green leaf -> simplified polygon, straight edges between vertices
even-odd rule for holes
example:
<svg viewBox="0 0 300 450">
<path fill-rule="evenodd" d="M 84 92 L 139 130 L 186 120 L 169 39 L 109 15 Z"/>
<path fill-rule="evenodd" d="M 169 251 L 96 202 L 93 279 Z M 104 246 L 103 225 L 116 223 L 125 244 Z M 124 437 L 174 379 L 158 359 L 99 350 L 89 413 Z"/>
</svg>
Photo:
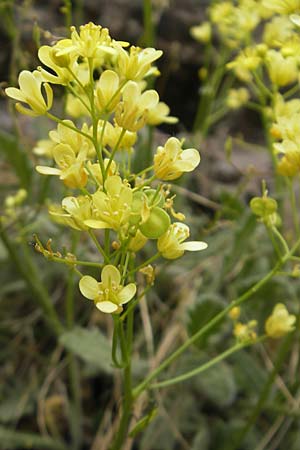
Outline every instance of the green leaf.
<svg viewBox="0 0 300 450">
<path fill-rule="evenodd" d="M 111 346 L 107 338 L 97 329 L 87 329 L 79 327 L 76 327 L 71 330 L 64 333 L 60 336 L 59 341 L 66 349 L 78 356 L 87 363 L 94 365 L 106 373 L 110 374 L 113 370 L 111 359 Z"/>
<path fill-rule="evenodd" d="M 194 384 L 196 389 L 206 398 L 220 407 L 225 407 L 231 405 L 235 399 L 237 394 L 237 388 L 233 372 L 230 366 L 225 362 L 221 362 L 216 366 L 200 374 L 194 378 Z"/>
<path fill-rule="evenodd" d="M 11 165 L 14 168 L 15 172 L 19 179 L 21 187 L 28 189 L 30 185 L 32 173 L 32 168 L 28 158 L 24 149 L 19 143 L 16 137 L 4 131 L 0 131 L 0 150 L 5 156 L 7 160 Z"/>
<path fill-rule="evenodd" d="M 223 310 L 224 306 L 223 302 L 219 297 L 213 294 L 205 294 L 200 296 L 199 296 L 195 304 L 189 309 L 188 314 L 188 319 L 187 326 L 189 334 L 192 335 L 194 334 L 204 326 L 214 317 Z M 221 324 L 220 322 L 217 326 L 212 328 L 205 334 L 196 342 L 197 347 L 200 348 L 206 345 L 209 337 L 214 334 L 220 329 Z"/>
</svg>

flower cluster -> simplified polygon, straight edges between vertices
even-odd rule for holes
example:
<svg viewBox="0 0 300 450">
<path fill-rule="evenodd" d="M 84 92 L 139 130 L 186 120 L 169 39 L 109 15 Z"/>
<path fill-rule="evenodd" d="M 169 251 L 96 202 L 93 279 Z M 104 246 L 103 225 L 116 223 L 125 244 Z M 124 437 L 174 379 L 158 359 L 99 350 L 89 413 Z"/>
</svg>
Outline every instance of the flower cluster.
<svg viewBox="0 0 300 450">
<path fill-rule="evenodd" d="M 100 282 L 88 275 L 82 276 L 79 285 L 82 295 L 94 301 L 98 309 L 106 313 L 120 313 L 124 305 L 133 298 L 136 292 L 135 275 L 137 271 L 134 264 L 137 253 L 151 240 L 157 241 L 157 255 L 169 259 L 179 258 L 186 250 L 197 251 L 207 247 L 203 242 L 184 242 L 190 235 L 188 226 L 182 222 L 184 215 L 174 211 L 169 189 L 163 182 L 177 179 L 184 173 L 193 171 L 200 162 L 199 151 L 193 148 L 184 149 L 183 143 L 173 136 L 156 149 L 153 159 L 153 164 L 135 175 L 131 169 L 139 130 L 147 125 L 152 126 L 164 123 L 175 123 L 177 119 L 169 115 L 169 107 L 160 100 L 156 90 L 147 88 L 147 78 L 158 73 L 153 63 L 161 56 L 162 52 L 153 48 L 140 48 L 112 39 L 108 29 L 89 23 L 80 27 L 79 31 L 72 27 L 70 38 L 58 40 L 53 46 L 44 45 L 39 50 L 38 55 L 43 66 L 32 72 L 22 71 L 19 77 L 19 88 L 8 87 L 5 94 L 19 102 L 15 106 L 19 112 L 32 116 L 44 115 L 58 124 L 49 134 L 49 138 L 38 142 L 33 152 L 46 160 L 35 168 L 40 174 L 56 176 L 68 191 L 60 204 L 50 204 L 49 211 L 52 218 L 61 224 L 90 234 L 100 253 L 102 269 Z M 58 118 L 51 110 L 53 103 L 52 84 L 65 86 L 67 93 L 66 112 L 69 118 Z M 173 223 L 173 217 L 180 221 Z"/>
</svg>

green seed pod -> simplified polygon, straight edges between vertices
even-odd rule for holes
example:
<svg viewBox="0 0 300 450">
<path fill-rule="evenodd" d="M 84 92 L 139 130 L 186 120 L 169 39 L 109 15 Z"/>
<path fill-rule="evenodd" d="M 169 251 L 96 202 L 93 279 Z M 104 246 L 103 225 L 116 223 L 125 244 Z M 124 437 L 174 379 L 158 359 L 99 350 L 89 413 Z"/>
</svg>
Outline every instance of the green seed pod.
<svg viewBox="0 0 300 450">
<path fill-rule="evenodd" d="M 140 230 L 143 234 L 145 236 L 150 239 L 157 239 L 164 234 L 167 230 L 170 224 L 170 218 L 168 214 L 162 209 L 158 207 L 154 207 L 151 211 L 148 220 L 140 226 Z"/>
<path fill-rule="evenodd" d="M 254 214 L 260 217 L 264 218 L 276 212 L 277 210 L 277 203 L 275 199 L 264 197 L 255 197 L 250 201 L 250 206 Z"/>
</svg>

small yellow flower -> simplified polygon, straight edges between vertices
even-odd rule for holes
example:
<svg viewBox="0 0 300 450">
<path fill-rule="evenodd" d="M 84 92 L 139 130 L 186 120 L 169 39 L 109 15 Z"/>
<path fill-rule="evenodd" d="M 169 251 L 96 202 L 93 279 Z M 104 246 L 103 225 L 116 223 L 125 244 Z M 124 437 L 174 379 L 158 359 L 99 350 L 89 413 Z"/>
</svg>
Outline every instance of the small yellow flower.
<svg viewBox="0 0 300 450">
<path fill-rule="evenodd" d="M 20 73 L 18 80 L 21 89 L 10 87 L 5 89 L 6 95 L 16 100 L 18 100 L 28 105 L 30 108 L 26 108 L 18 102 L 16 105 L 16 109 L 20 112 L 27 115 L 35 117 L 40 115 L 44 115 L 52 106 L 53 98 L 53 91 L 48 83 L 43 83 L 42 75 L 38 71 L 30 72 L 25 70 Z M 46 101 L 44 98 L 41 91 L 43 85 L 46 93 Z"/>
<path fill-rule="evenodd" d="M 257 48 L 253 47 L 247 47 L 239 53 L 237 57 L 234 60 L 227 64 L 227 68 L 233 70 L 238 78 L 244 82 L 248 82 L 252 80 L 252 76 L 251 71 L 257 69 L 261 62 L 261 57 L 258 55 Z"/>
<path fill-rule="evenodd" d="M 277 168 L 278 173 L 282 175 L 291 177 L 295 176 L 300 173 L 300 147 L 294 142 L 290 140 L 285 140 L 281 143 L 279 143 L 272 145 L 277 153 L 282 153 L 283 156 L 278 163 Z"/>
<path fill-rule="evenodd" d="M 300 0 L 263 0 L 263 6 L 266 8 L 270 9 L 272 12 L 280 14 L 291 14 L 296 13 L 300 11 Z"/>
<path fill-rule="evenodd" d="M 192 148 L 184 150 L 182 148 L 182 144 L 176 137 L 172 137 L 167 140 L 165 147 L 159 146 L 154 157 L 154 170 L 156 177 L 164 181 L 176 179 L 181 176 L 183 172 L 189 172 L 195 169 L 200 162 L 200 155 L 198 151 Z"/>
<path fill-rule="evenodd" d="M 70 82 L 74 80 L 72 72 L 76 74 L 78 65 L 76 62 L 74 57 L 71 58 L 69 54 L 64 54 L 59 57 L 59 53 L 63 48 L 58 44 L 52 47 L 50 46 L 43 46 L 39 48 L 38 56 L 40 60 L 47 68 L 51 69 L 51 72 L 41 67 L 39 69 L 42 75 L 43 80 L 55 84 L 59 84 L 66 85 Z"/>
<path fill-rule="evenodd" d="M 268 318 L 265 324 L 265 330 L 267 335 L 272 338 L 276 339 L 282 337 L 288 333 L 294 330 L 294 325 L 296 321 L 295 315 L 291 315 L 284 304 L 278 303 L 274 308 L 272 314 Z"/>
<path fill-rule="evenodd" d="M 210 42 L 212 33 L 212 28 L 210 22 L 205 22 L 200 25 L 191 27 L 190 32 L 191 36 L 196 40 L 199 42 L 206 44 L 206 43 Z"/>
<path fill-rule="evenodd" d="M 140 86 L 136 83 L 131 81 L 126 84 L 123 91 L 122 100 L 118 105 L 115 112 L 115 122 L 121 127 L 131 132 L 135 132 L 142 128 L 146 123 L 149 111 L 157 106 L 159 99 L 158 93 L 154 90 L 148 90 L 142 93 Z"/>
<path fill-rule="evenodd" d="M 133 194 L 131 189 L 127 184 L 123 182 L 119 176 L 114 175 L 107 178 L 104 185 L 106 192 L 99 190 L 94 194 L 92 195 L 93 209 L 93 219 L 85 221 L 86 225 L 92 228 L 99 229 L 109 228 L 119 232 L 123 227 L 128 228 L 129 223 L 128 223 L 131 212 L 131 207 Z"/>
<path fill-rule="evenodd" d="M 148 73 L 151 69 L 151 64 L 161 56 L 163 52 L 161 50 L 157 50 L 153 48 L 148 48 L 142 49 L 138 47 L 131 46 L 129 53 L 125 50 L 119 45 L 115 45 L 117 52 L 117 71 L 122 79 L 136 81 L 141 81 Z"/>
<path fill-rule="evenodd" d="M 90 198 L 88 196 L 70 197 L 65 197 L 62 202 L 62 206 L 51 205 L 49 208 L 49 212 L 54 221 L 63 225 L 69 226 L 77 230 L 88 230 L 88 226 L 84 222 L 92 217 L 92 207 Z"/>
<path fill-rule="evenodd" d="M 86 159 L 87 155 L 84 149 L 76 155 L 73 149 L 67 144 L 57 144 L 54 148 L 52 152 L 53 157 L 55 161 L 59 168 L 50 167 L 46 166 L 36 166 L 36 170 L 41 174 L 46 175 L 52 175 L 59 176 L 60 178 L 67 187 L 73 188 L 77 188 L 84 187 L 88 180 L 88 176 L 87 172 L 84 167 L 84 163 Z"/>
<path fill-rule="evenodd" d="M 93 300 L 97 308 L 104 313 L 112 313 L 119 314 L 123 309 L 122 305 L 128 303 L 134 296 L 136 292 L 136 286 L 133 282 L 125 286 L 121 286 L 121 276 L 119 271 L 114 265 L 106 265 L 101 272 L 101 282 L 99 282 L 94 278 L 90 276 L 83 276 L 78 284 L 82 295 L 88 299 Z"/>
<path fill-rule="evenodd" d="M 158 250 L 164 258 L 169 259 L 175 259 L 181 257 L 185 251 L 199 251 L 203 250 L 207 248 L 207 243 L 200 241 L 195 241 L 183 242 L 188 238 L 190 234 L 189 227 L 185 224 L 179 222 L 175 222 L 169 226 L 169 228 L 165 234 L 164 234 L 158 239 L 157 244 Z"/>
<path fill-rule="evenodd" d="M 298 71 L 297 62 L 295 58 L 291 57 L 284 58 L 281 53 L 275 50 L 269 50 L 267 54 L 266 60 L 269 76 L 271 80 L 275 85 L 280 87 L 285 86 L 292 83 L 296 81 L 298 77 Z"/>
<path fill-rule="evenodd" d="M 102 56 L 104 54 L 116 54 L 112 47 L 112 41 L 107 28 L 103 28 L 99 25 L 95 25 L 93 22 L 80 26 L 79 35 L 75 27 L 71 27 L 71 39 L 65 39 L 60 41 L 60 45 L 65 47 L 56 54 L 60 56 L 71 53 L 75 53 L 76 56 L 80 56 L 84 58 L 94 58 Z"/>
<path fill-rule="evenodd" d="M 159 102 L 155 107 L 149 110 L 147 117 L 147 124 L 155 126 L 156 125 L 158 125 L 162 123 L 174 124 L 178 122 L 178 118 L 173 116 L 169 116 L 170 110 L 170 109 L 167 104 L 163 102 Z"/>
<path fill-rule="evenodd" d="M 118 90 L 119 90 L 119 77 L 115 71 L 109 70 L 105 70 L 101 75 L 96 88 L 96 105 L 99 110 L 100 111 L 105 114 L 110 113 L 113 111 L 119 102 L 121 94 Z"/>
<path fill-rule="evenodd" d="M 227 106 L 231 109 L 238 109 L 245 104 L 246 104 L 249 99 L 250 96 L 248 90 L 245 88 L 241 88 L 237 89 L 230 89 L 228 93 L 228 96 L 226 100 Z"/>
<path fill-rule="evenodd" d="M 234 327 L 233 333 L 239 342 L 244 343 L 249 343 L 256 340 L 257 336 L 256 332 L 254 331 L 257 325 L 257 321 L 253 320 L 252 320 L 245 324 L 244 324 L 240 322 L 237 322 Z"/>
<path fill-rule="evenodd" d="M 236 320 L 240 317 L 241 311 L 240 307 L 233 307 L 229 312 L 228 314 L 231 319 L 235 321 Z"/>
</svg>

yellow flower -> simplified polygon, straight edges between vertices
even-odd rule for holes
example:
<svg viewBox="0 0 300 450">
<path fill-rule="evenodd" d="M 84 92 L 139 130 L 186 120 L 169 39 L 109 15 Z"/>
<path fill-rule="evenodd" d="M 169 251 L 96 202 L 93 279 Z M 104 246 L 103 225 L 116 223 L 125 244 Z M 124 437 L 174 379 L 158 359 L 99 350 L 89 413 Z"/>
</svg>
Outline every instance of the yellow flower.
<svg viewBox="0 0 300 450">
<path fill-rule="evenodd" d="M 248 47 L 241 51 L 238 55 L 234 60 L 227 64 L 227 68 L 233 70 L 238 78 L 244 82 L 248 82 L 252 80 L 252 76 L 251 71 L 255 70 L 260 65 L 261 61 L 261 57 L 258 55 L 257 48 L 253 47 Z"/>
<path fill-rule="evenodd" d="M 12 87 L 6 88 L 5 92 L 9 97 L 27 104 L 30 108 L 26 108 L 18 102 L 16 105 L 16 109 L 20 112 L 27 115 L 35 117 L 36 116 L 43 115 L 52 107 L 53 97 L 53 93 L 49 84 L 43 82 L 42 75 L 38 71 L 30 72 L 25 70 L 20 73 L 18 80 L 21 89 L 19 89 Z M 46 101 L 44 98 L 41 91 L 43 85 L 46 93 Z"/>
<path fill-rule="evenodd" d="M 97 308 L 104 313 L 112 313 L 119 314 L 123 309 L 122 305 L 128 303 L 134 296 L 136 292 L 136 286 L 133 282 L 125 286 L 121 285 L 121 276 L 119 271 L 114 265 L 106 265 L 101 272 L 101 282 L 99 282 L 94 278 L 90 276 L 83 276 L 78 284 L 82 295 L 88 299 L 93 300 Z"/>
<path fill-rule="evenodd" d="M 136 83 L 131 81 L 126 84 L 123 91 L 122 100 L 117 106 L 115 114 L 115 122 L 121 127 L 129 131 L 136 132 L 146 124 L 149 110 L 150 110 L 156 107 L 159 101 L 158 93 L 154 90 L 148 90 L 142 93 L 140 86 Z"/>
<path fill-rule="evenodd" d="M 87 230 L 88 226 L 84 222 L 92 217 L 92 207 L 90 198 L 87 196 L 70 197 L 65 197 L 62 202 L 62 206 L 51 205 L 49 208 L 49 212 L 54 221 L 63 225 L 69 226 L 77 230 Z"/>
<path fill-rule="evenodd" d="M 56 55 L 58 57 L 66 54 L 73 53 L 77 56 L 80 56 L 84 58 L 98 58 L 106 54 L 116 54 L 112 47 L 112 41 L 107 28 L 103 28 L 99 25 L 96 25 L 91 22 L 90 23 L 80 26 L 80 30 L 79 35 L 74 25 L 71 29 L 71 39 L 66 39 L 59 41 L 62 48 Z"/>
<path fill-rule="evenodd" d="M 253 330 L 255 329 L 257 325 L 257 321 L 253 320 L 252 320 L 245 324 L 244 324 L 240 322 L 237 322 L 234 327 L 233 333 L 239 342 L 244 343 L 249 343 L 256 340 L 257 336 L 256 332 Z"/>
<path fill-rule="evenodd" d="M 170 109 L 167 104 L 163 102 L 159 102 L 154 108 L 150 109 L 147 115 L 147 124 L 155 126 L 156 125 L 163 123 L 173 124 L 178 122 L 178 118 L 173 116 L 169 116 L 170 110 Z"/>
<path fill-rule="evenodd" d="M 295 58 L 291 57 L 284 58 L 278 51 L 274 50 L 268 50 L 266 60 L 269 76 L 272 82 L 276 85 L 280 87 L 285 86 L 291 83 L 296 81 L 298 77 L 298 71 L 297 62 Z"/>
<path fill-rule="evenodd" d="M 230 89 L 228 93 L 228 96 L 226 100 L 227 106 L 231 109 L 238 109 L 245 104 L 246 104 L 249 99 L 250 96 L 248 90 L 245 88 L 241 88 L 237 89 Z"/>
<path fill-rule="evenodd" d="M 131 46 L 129 53 L 125 50 L 119 45 L 115 45 L 117 52 L 117 71 L 122 79 L 128 80 L 139 81 L 143 79 L 147 75 L 151 68 L 151 64 L 161 56 L 163 52 L 161 50 L 157 50 L 153 48 L 148 48 L 142 49 L 138 47 Z"/>
<path fill-rule="evenodd" d="M 60 56 L 59 52 L 64 49 L 58 44 L 52 47 L 50 46 L 41 46 L 38 52 L 38 56 L 40 60 L 47 68 L 51 69 L 51 73 L 40 66 L 39 70 L 42 74 L 43 80 L 54 84 L 58 84 L 67 85 L 69 82 L 74 80 L 74 75 L 73 77 L 72 72 L 76 74 L 78 65 L 75 60 L 75 56 L 71 58 L 69 54 L 64 54 Z"/>
<path fill-rule="evenodd" d="M 86 159 L 86 152 L 84 149 L 76 155 L 73 149 L 67 144 L 57 144 L 54 148 L 52 152 L 53 157 L 55 161 L 59 168 L 50 167 L 46 166 L 36 166 L 36 170 L 41 174 L 46 175 L 52 175 L 59 176 L 65 185 L 71 188 L 76 188 L 83 187 L 87 184 L 88 177 L 87 173 L 84 167 L 84 163 Z"/>
<path fill-rule="evenodd" d="M 268 318 L 265 324 L 265 330 L 267 335 L 272 338 L 279 338 L 294 330 L 294 325 L 296 321 L 296 316 L 289 314 L 288 310 L 284 304 L 278 303 L 274 308 L 272 314 Z"/>
<path fill-rule="evenodd" d="M 290 14 L 295 13 L 300 11 L 300 0 L 263 0 L 263 6 L 266 8 L 270 9 L 272 12 L 280 14 Z"/>
<path fill-rule="evenodd" d="M 212 33 L 212 28 L 210 22 L 205 22 L 200 25 L 191 27 L 190 32 L 191 36 L 196 40 L 199 42 L 204 43 L 204 44 L 210 42 Z"/>
<path fill-rule="evenodd" d="M 114 149 L 118 142 L 118 150 L 128 150 L 128 151 L 132 149 L 137 139 L 137 133 L 135 132 L 126 130 L 120 142 L 119 140 L 120 136 L 121 136 L 122 128 L 115 123 L 111 124 L 110 122 L 106 122 L 104 131 L 103 136 L 103 142 L 102 142 L 104 146 L 108 145 L 112 149 Z M 104 124 L 104 121 L 99 122 L 98 134 L 99 138 L 101 136 Z"/>
<path fill-rule="evenodd" d="M 277 171 L 282 175 L 291 177 L 295 176 L 300 173 L 300 148 L 298 144 L 290 140 L 285 140 L 281 143 L 277 143 L 273 145 L 274 150 L 278 153 L 282 153 L 283 155 L 277 166 Z"/>
<path fill-rule="evenodd" d="M 200 162 L 200 155 L 198 151 L 192 148 L 184 150 L 182 148 L 182 144 L 176 137 L 172 137 L 167 140 L 165 147 L 159 146 L 155 155 L 154 156 L 154 170 L 156 177 L 162 180 L 174 180 L 181 176 L 183 172 L 189 172 L 195 169 Z"/>
<path fill-rule="evenodd" d="M 263 41 L 267 46 L 272 47 L 281 47 L 281 44 L 291 38 L 294 34 L 294 27 L 292 23 L 288 17 L 284 16 L 275 16 L 271 21 L 266 24 L 264 29 L 263 36 Z"/>
<path fill-rule="evenodd" d="M 114 110 L 118 103 L 120 99 L 121 94 L 122 93 L 118 92 L 119 86 L 119 78 L 116 72 L 109 70 L 105 70 L 101 75 L 96 88 L 96 105 L 99 110 L 100 111 L 105 114 L 110 113 Z"/>
<path fill-rule="evenodd" d="M 228 314 L 231 319 L 235 321 L 236 320 L 240 317 L 241 311 L 240 307 L 233 307 L 229 312 Z"/>
<path fill-rule="evenodd" d="M 175 222 L 169 226 L 169 228 L 165 234 L 164 234 L 158 239 L 157 244 L 158 250 L 164 258 L 169 259 L 175 259 L 181 257 L 184 253 L 184 251 L 198 251 L 203 250 L 207 248 L 207 243 L 200 241 L 195 241 L 183 242 L 190 236 L 189 228 L 187 225 L 179 222 Z"/>
<path fill-rule="evenodd" d="M 132 191 L 130 187 L 122 181 L 120 177 L 116 175 L 114 175 L 107 178 L 104 185 L 106 192 L 99 190 L 94 194 L 92 195 L 93 209 L 93 219 L 85 221 L 86 225 L 92 228 L 99 229 L 109 228 L 119 232 L 123 227 L 128 228 L 128 223 L 131 211 L 132 197 Z"/>
</svg>

